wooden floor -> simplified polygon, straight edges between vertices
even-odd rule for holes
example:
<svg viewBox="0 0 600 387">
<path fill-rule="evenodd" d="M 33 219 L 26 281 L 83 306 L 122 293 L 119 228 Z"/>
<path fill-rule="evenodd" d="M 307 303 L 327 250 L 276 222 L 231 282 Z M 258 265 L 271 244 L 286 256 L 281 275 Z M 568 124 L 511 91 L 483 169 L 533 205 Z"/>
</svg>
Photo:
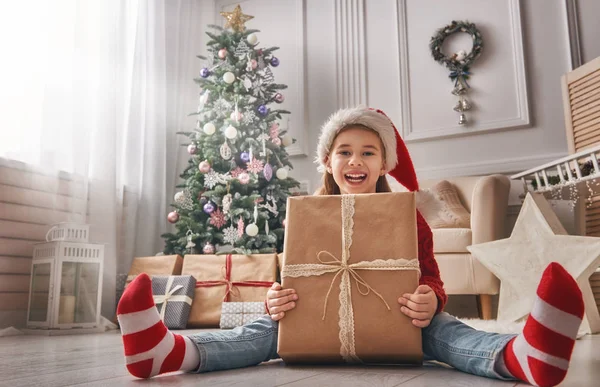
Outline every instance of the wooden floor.
<svg viewBox="0 0 600 387">
<path fill-rule="evenodd" d="M 14 387 L 23 386 L 140 386 L 144 385 L 177 386 L 310 386 L 401 386 L 406 387 L 429 386 L 521 386 L 513 382 L 504 382 L 473 376 L 438 365 L 426 365 L 422 367 L 330 367 L 308 367 L 286 366 L 279 360 L 248 368 L 202 374 L 173 374 L 144 381 L 137 380 L 129 375 L 124 365 L 124 358 L 120 335 L 115 330 L 107 333 L 70 336 L 47 337 L 43 336 L 20 336 L 0 338 L 0 386 Z M 562 386 L 600 386 L 600 335 L 585 337 L 577 341 L 570 370 Z"/>
</svg>

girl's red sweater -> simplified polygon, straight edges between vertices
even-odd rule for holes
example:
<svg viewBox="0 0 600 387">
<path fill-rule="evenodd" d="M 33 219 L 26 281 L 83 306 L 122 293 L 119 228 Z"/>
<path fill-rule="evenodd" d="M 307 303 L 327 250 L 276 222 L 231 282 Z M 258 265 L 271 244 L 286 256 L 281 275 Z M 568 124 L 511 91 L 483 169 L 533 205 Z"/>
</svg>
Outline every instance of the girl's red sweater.
<svg viewBox="0 0 600 387">
<path fill-rule="evenodd" d="M 417 213 L 417 223 L 418 245 L 418 256 L 421 272 L 420 285 L 427 285 L 432 288 L 436 295 L 438 300 L 438 306 L 437 311 L 438 313 L 442 311 L 447 301 L 447 296 L 444 290 L 443 283 L 441 279 L 438 266 L 433 253 L 433 243 L 432 232 L 429 226 L 418 210 Z"/>
</svg>

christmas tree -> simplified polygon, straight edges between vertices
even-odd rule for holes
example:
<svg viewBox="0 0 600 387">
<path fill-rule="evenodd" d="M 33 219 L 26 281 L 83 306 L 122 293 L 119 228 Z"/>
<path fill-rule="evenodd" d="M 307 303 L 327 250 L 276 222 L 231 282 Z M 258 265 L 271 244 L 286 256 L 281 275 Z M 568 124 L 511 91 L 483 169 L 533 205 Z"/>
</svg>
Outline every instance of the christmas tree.
<svg viewBox="0 0 600 387">
<path fill-rule="evenodd" d="M 286 201 L 291 189 L 300 184 L 288 176 L 291 166 L 285 147 L 295 142 L 288 133 L 279 130 L 278 120 L 291 112 L 269 107 L 284 102 L 284 95 L 280 92 L 288 86 L 275 83 L 271 67 L 279 66 L 279 59 L 273 54 L 279 47 L 257 48 L 258 30 L 245 29 L 244 23 L 253 17 L 242 13 L 238 4 L 234 12 L 221 12 L 227 21 L 225 29 L 218 26 L 208 26 L 215 32 L 209 32 L 208 57 L 197 56 L 208 64 L 200 72 L 200 77 L 194 80 L 200 85 L 200 97 L 198 109 L 193 113 L 197 118 L 195 130 L 178 133 L 188 137 L 187 150 L 191 156 L 187 167 L 180 176 L 184 182 L 178 186 L 181 190 L 175 194 L 172 212 L 168 214 L 168 221 L 175 224 L 176 232 L 161 235 L 165 240 L 164 254 L 188 254 L 224 252 L 250 254 L 283 251 Z"/>
</svg>

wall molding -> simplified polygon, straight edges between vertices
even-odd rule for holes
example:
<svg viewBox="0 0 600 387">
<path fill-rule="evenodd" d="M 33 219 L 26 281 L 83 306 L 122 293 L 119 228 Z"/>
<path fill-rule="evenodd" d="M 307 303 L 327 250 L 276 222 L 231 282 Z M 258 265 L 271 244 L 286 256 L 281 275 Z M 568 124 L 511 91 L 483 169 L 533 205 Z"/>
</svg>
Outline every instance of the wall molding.
<svg viewBox="0 0 600 387">
<path fill-rule="evenodd" d="M 508 174 L 529 169 L 549 162 L 565 156 L 567 153 L 552 153 L 533 156 L 519 157 L 485 161 L 473 163 L 458 163 L 439 167 L 421 168 L 416 168 L 417 175 L 419 179 L 434 179 L 457 176 L 468 176 L 494 174 L 495 173 Z"/>
<path fill-rule="evenodd" d="M 564 9 L 568 35 L 567 37 L 569 49 L 570 65 L 572 70 L 582 65 L 582 58 L 579 25 L 579 17 L 577 4 L 577 0 L 564 0 Z"/>
<path fill-rule="evenodd" d="M 297 141 L 285 149 L 290 156 L 305 156 L 309 155 L 308 148 L 307 132 L 305 123 L 307 119 L 306 86 L 306 43 L 305 33 L 306 11 L 305 0 L 291 0 L 293 5 L 288 13 L 295 16 L 294 28 L 289 35 L 295 38 L 296 52 L 296 57 L 295 61 L 300 64 L 297 72 L 294 76 L 296 82 L 285 90 L 289 91 L 294 89 L 300 106 L 296 111 L 290 109 L 293 113 L 279 122 L 281 130 L 288 131 Z M 224 26 L 224 20 L 220 13 L 224 7 L 240 4 L 241 5 L 250 3 L 254 0 L 215 0 L 215 25 Z M 267 46 L 277 46 L 276 41 L 274 37 L 269 37 Z M 244 13 L 253 14 L 243 9 Z"/>
<path fill-rule="evenodd" d="M 520 0 L 509 0 L 510 8 L 510 28 L 513 47 L 513 64 L 515 68 L 517 87 L 515 92 L 518 108 L 518 116 L 504 120 L 489 121 L 469 126 L 453 125 L 419 131 L 414 130 L 412 123 L 412 112 L 410 100 L 410 76 L 408 56 L 408 20 L 406 0 L 397 0 L 396 4 L 398 40 L 398 48 L 397 52 L 400 71 L 400 86 L 402 121 L 402 136 L 405 142 L 413 142 L 471 135 L 509 129 L 517 129 L 530 126 L 531 122 L 528 101 L 527 85 L 525 72 L 523 38 L 520 4 Z"/>
<path fill-rule="evenodd" d="M 364 0 L 335 0 L 334 8 L 335 22 L 336 61 L 337 85 L 337 107 L 342 108 L 364 104 L 368 104 L 367 95 L 365 33 L 365 11 Z"/>
</svg>

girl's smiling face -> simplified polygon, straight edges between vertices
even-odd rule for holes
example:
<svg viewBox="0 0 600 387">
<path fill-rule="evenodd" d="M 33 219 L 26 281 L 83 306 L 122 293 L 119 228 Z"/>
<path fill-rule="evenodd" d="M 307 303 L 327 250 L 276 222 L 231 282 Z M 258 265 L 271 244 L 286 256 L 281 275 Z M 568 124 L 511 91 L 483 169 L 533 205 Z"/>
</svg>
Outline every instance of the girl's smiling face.
<svg viewBox="0 0 600 387">
<path fill-rule="evenodd" d="M 374 131 L 360 126 L 350 126 L 341 131 L 336 137 L 332 145 L 331 150 L 326 160 L 327 170 L 333 177 L 340 189 L 341 194 L 375 193 L 378 179 L 385 174 L 384 154 L 381 139 Z"/>
</svg>

